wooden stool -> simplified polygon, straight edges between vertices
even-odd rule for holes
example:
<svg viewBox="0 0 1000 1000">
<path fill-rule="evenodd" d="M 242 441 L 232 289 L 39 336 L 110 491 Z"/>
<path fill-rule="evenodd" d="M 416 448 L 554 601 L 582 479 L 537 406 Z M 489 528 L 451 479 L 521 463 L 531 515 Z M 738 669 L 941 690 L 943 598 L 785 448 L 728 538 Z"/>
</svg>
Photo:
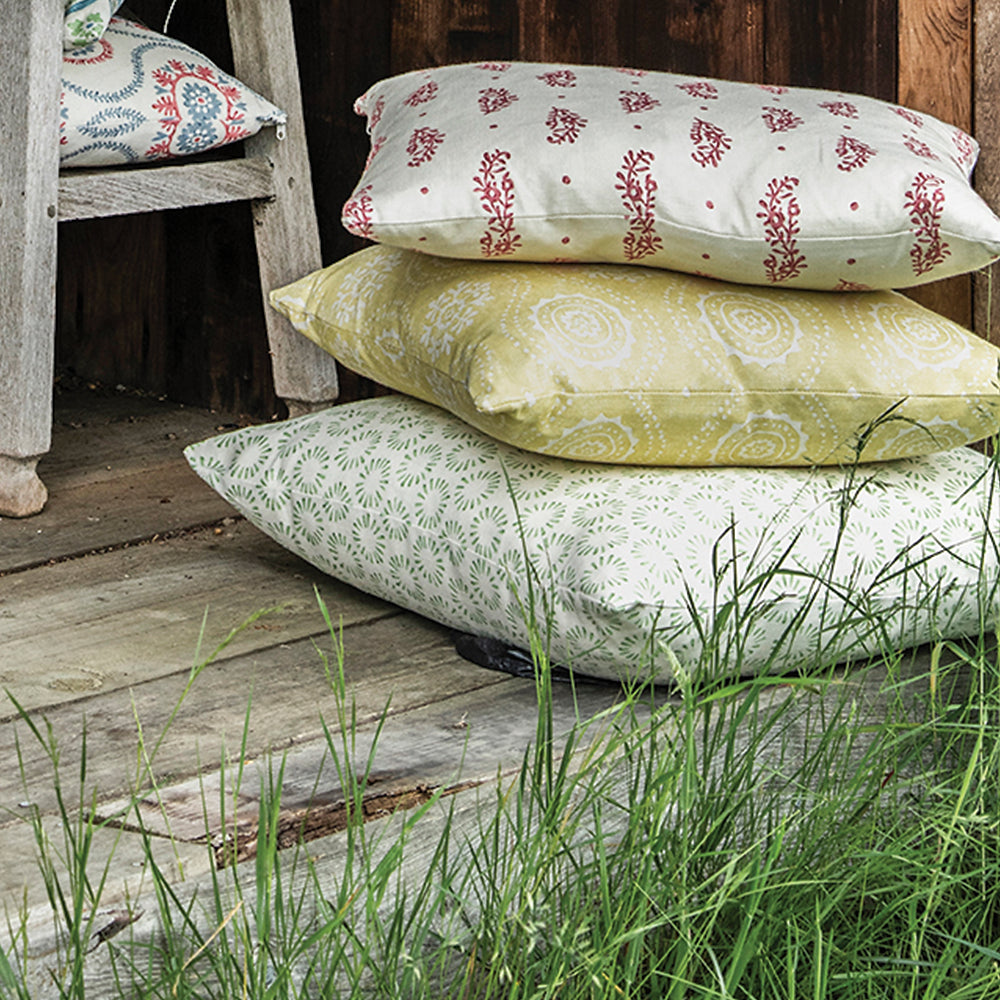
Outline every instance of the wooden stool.
<svg viewBox="0 0 1000 1000">
<path fill-rule="evenodd" d="M 0 20 L 0 45 L 8 55 L 0 63 L 0 516 L 24 516 L 40 511 L 48 495 L 35 469 L 39 458 L 49 450 L 51 440 L 58 222 L 250 199 L 263 294 L 322 265 L 302 110 L 289 0 L 226 0 L 236 77 L 288 112 L 287 138 L 279 142 L 272 127 L 245 141 L 245 158 L 219 161 L 59 172 L 58 117 L 64 0 L 20 0 L 7 6 Z M 276 392 L 296 414 L 332 403 L 338 392 L 335 362 L 264 305 Z"/>
</svg>

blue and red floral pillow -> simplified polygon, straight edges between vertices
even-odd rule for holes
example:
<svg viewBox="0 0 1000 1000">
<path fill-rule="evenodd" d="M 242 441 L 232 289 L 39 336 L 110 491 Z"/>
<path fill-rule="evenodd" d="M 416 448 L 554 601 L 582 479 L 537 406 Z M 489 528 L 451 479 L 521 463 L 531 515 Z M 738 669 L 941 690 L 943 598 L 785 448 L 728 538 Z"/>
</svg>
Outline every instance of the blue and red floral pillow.
<svg viewBox="0 0 1000 1000">
<path fill-rule="evenodd" d="M 1000 221 L 968 183 L 979 150 L 971 136 L 928 115 L 861 95 L 809 89 L 758 85 L 612 67 L 489 62 L 418 71 L 378 82 L 357 101 L 356 110 L 367 117 L 372 149 L 364 172 L 343 213 L 345 226 L 355 234 L 395 246 L 460 258 L 533 261 L 598 261 L 659 267 L 749 284 L 834 290 L 907 287 L 979 268 L 1000 256 Z"/>
<path fill-rule="evenodd" d="M 166 159 L 198 153 L 249 137 L 268 125 L 283 125 L 286 113 L 220 69 L 199 52 L 182 43 L 134 23 L 113 17 L 102 35 L 88 45 L 64 52 L 59 117 L 60 160 L 63 167 L 96 167 Z"/>
</svg>

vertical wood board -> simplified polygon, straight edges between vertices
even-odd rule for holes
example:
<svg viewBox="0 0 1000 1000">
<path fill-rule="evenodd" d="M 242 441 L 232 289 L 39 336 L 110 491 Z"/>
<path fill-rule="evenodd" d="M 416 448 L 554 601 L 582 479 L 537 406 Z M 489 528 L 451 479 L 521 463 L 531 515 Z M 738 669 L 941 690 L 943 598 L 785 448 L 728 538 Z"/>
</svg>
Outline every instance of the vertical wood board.
<svg viewBox="0 0 1000 1000">
<path fill-rule="evenodd" d="M 899 103 L 933 115 L 968 131 L 972 128 L 972 12 L 970 0 L 898 0 L 898 42 L 899 48 L 898 99 Z"/>
<path fill-rule="evenodd" d="M 635 63 L 633 40 L 635 36 L 636 5 L 634 0 L 619 0 L 581 5 L 573 0 L 537 0 L 536 4 L 520 2 L 518 22 L 518 55 L 521 59 L 537 61 L 611 65 L 630 65 Z"/>
<path fill-rule="evenodd" d="M 30 459 L 48 450 L 51 425 L 51 379 L 54 343 L 58 180 L 58 144 L 55 124 L 58 105 L 62 4 L 57 0 L 35 0 L 15 3 L 0 16 L 0 41 L 6 54 L 0 67 L 0 279 L 4 283 L 0 292 L 0 455 Z"/>
<path fill-rule="evenodd" d="M 764 32 L 765 0 L 712 0 L 693 4 L 687 0 L 672 0 L 663 4 L 635 4 L 634 34 L 631 40 L 632 64 L 644 68 L 752 82 L 762 82 L 764 67 Z"/>
<path fill-rule="evenodd" d="M 267 302 L 270 291 L 320 267 L 322 263 L 300 90 L 294 34 L 289 0 L 226 0 L 236 76 L 280 106 L 288 116 L 281 141 L 270 127 L 244 141 L 246 156 L 263 158 L 273 169 L 276 197 L 252 202 L 261 297 L 271 357 L 271 367 L 275 393 L 284 399 L 311 403 L 331 402 L 338 396 L 336 365 L 329 355 L 299 333 Z"/>
<path fill-rule="evenodd" d="M 976 136 L 981 146 L 981 152 L 975 175 L 975 187 L 995 211 L 1000 211 L 1000 5 L 992 0 L 980 0 L 976 7 L 975 23 L 974 80 L 974 116 Z M 987 271 L 977 274 L 975 280 L 975 331 L 1000 347 L 1000 270 L 995 263 Z"/>
<path fill-rule="evenodd" d="M 890 101 L 896 99 L 896 0 L 767 0 L 765 13 L 766 83 L 813 87 L 865 94 Z"/>
<path fill-rule="evenodd" d="M 56 352 L 57 364 L 64 370 L 84 372 L 88 378 L 108 383 L 138 386 L 155 393 L 167 391 L 168 342 L 162 334 L 168 316 L 167 265 L 164 218 L 161 212 L 130 216 L 126 224 L 120 220 L 95 219 L 61 224 L 59 230 L 58 340 Z"/>
</svg>

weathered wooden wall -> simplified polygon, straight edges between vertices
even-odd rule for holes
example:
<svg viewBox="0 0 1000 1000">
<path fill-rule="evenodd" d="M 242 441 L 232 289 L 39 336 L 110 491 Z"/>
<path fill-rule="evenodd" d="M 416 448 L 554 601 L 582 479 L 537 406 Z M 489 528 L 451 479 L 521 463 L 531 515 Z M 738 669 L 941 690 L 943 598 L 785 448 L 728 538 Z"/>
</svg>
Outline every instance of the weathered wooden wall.
<svg viewBox="0 0 1000 1000">
<path fill-rule="evenodd" d="M 483 59 L 528 59 L 628 65 L 761 82 L 825 87 L 863 93 L 926 110 L 966 128 L 973 127 L 974 0 L 427 0 L 292 0 L 323 255 L 333 261 L 361 245 L 340 227 L 340 209 L 360 172 L 368 149 L 363 122 L 352 113 L 353 99 L 382 76 L 434 64 Z M 248 211 L 235 205 L 64 225 L 61 238 L 58 361 L 83 376 L 144 387 L 182 401 L 225 406 L 263 417 L 279 409 L 271 394 Z M 222 0 L 179 0 L 169 30 L 226 65 L 228 52 Z M 916 292 L 920 300 L 969 325 L 973 317 L 972 280 L 959 277 Z M 130 0 L 130 7 L 160 28 L 168 0 Z M 374 388 L 345 373 L 344 399 L 371 393 Z"/>
</svg>

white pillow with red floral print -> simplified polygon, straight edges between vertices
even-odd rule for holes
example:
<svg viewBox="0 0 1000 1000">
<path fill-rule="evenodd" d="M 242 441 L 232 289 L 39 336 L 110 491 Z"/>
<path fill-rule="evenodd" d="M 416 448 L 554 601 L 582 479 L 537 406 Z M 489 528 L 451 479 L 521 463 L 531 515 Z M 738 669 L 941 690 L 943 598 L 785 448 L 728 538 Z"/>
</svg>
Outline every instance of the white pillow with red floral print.
<svg viewBox="0 0 1000 1000">
<path fill-rule="evenodd" d="M 930 116 L 868 97 L 821 90 L 745 84 L 641 70 L 531 63 L 480 63 L 418 71 L 377 82 L 356 103 L 355 110 L 367 117 L 372 148 L 362 177 L 343 211 L 344 225 L 356 235 L 393 245 L 450 257 L 506 260 L 615 262 L 667 268 L 744 283 L 820 289 L 904 288 L 982 267 L 1000 256 L 1000 220 L 969 184 L 979 147 L 967 133 Z"/>
<path fill-rule="evenodd" d="M 266 126 L 285 123 L 285 113 L 187 45 L 124 19 L 114 18 L 101 38 L 88 46 L 63 53 L 60 101 L 60 155 L 62 167 L 94 167 L 166 159 L 197 153 L 246 138 Z"/>
</svg>

